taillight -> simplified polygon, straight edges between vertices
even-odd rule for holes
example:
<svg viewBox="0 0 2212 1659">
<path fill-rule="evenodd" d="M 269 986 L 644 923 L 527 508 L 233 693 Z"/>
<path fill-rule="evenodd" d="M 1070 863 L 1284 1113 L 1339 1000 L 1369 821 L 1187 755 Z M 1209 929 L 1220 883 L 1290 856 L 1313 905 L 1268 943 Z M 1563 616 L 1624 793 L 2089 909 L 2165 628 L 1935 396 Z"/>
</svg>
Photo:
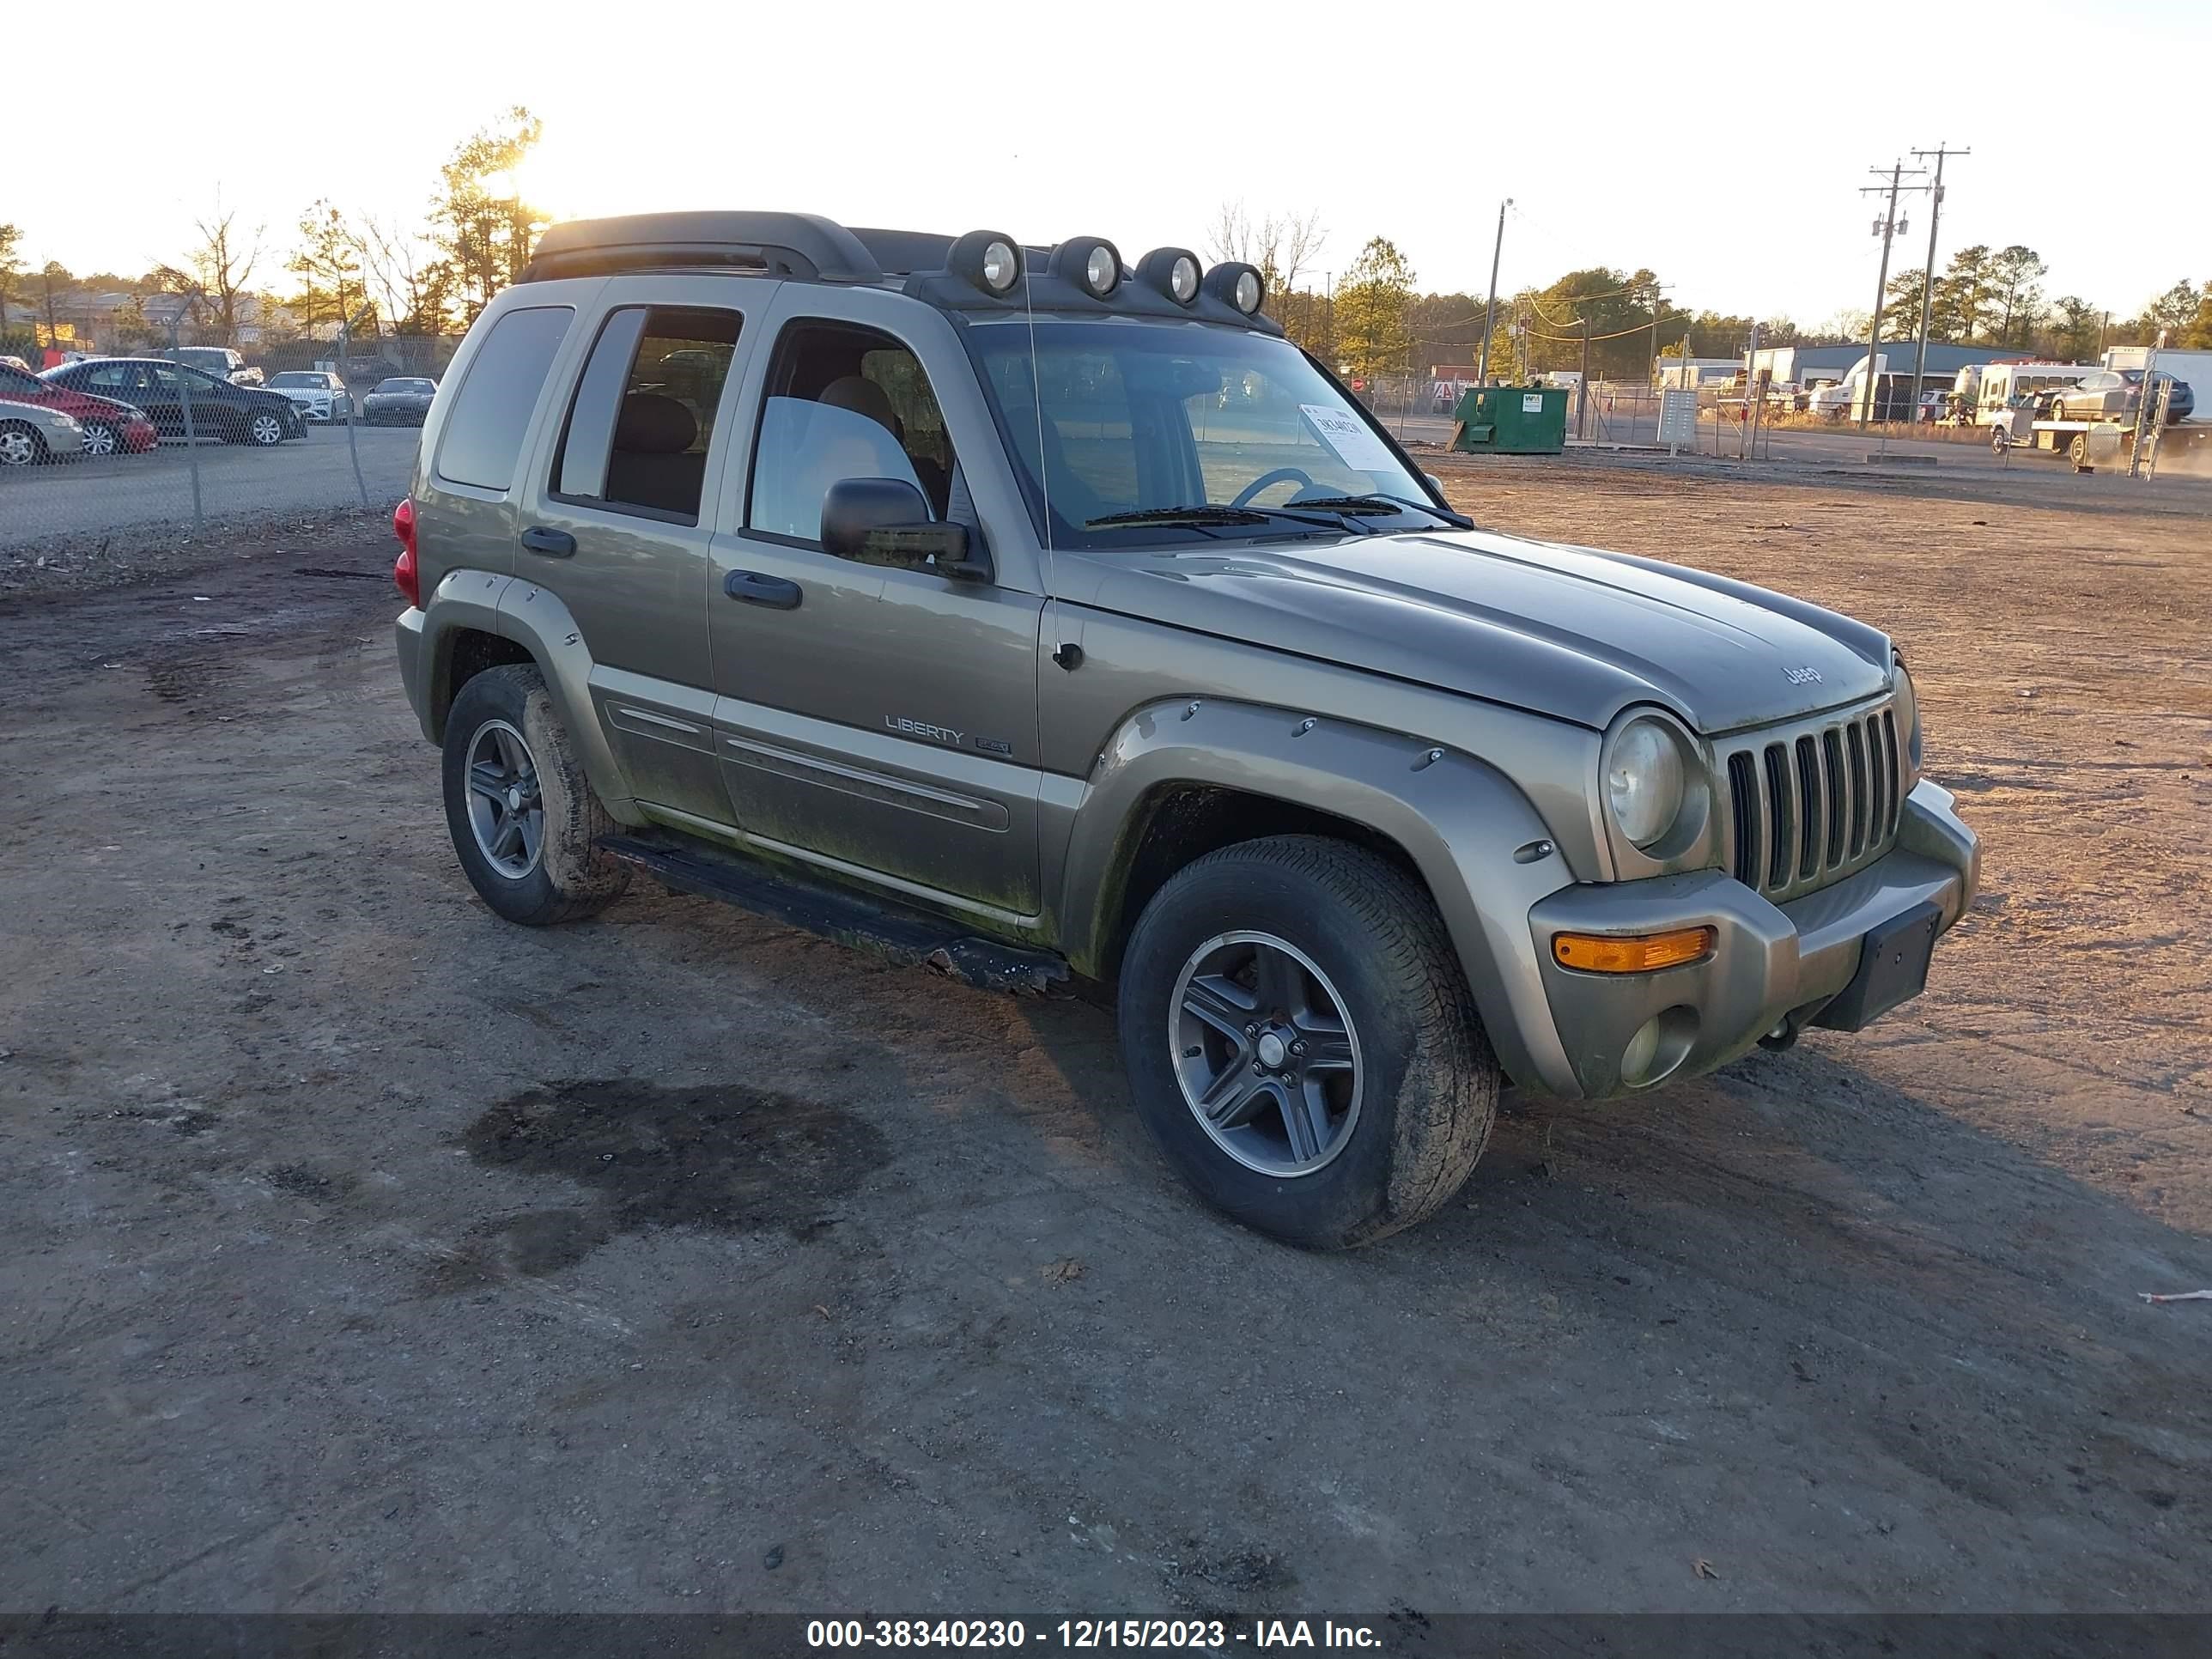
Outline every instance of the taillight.
<svg viewBox="0 0 2212 1659">
<path fill-rule="evenodd" d="M 410 606 L 421 608 L 420 580 L 417 560 L 416 513 L 412 499 L 404 497 L 392 512 L 392 529 L 402 547 L 395 563 L 392 574 L 397 588 Z"/>
</svg>

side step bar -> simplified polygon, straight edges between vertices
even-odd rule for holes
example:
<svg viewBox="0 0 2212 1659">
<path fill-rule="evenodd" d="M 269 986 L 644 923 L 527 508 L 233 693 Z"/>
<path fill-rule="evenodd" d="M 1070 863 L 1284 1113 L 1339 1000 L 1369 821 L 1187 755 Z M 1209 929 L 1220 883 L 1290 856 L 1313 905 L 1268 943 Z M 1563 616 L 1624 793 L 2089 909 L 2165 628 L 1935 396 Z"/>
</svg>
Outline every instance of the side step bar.
<svg viewBox="0 0 2212 1659">
<path fill-rule="evenodd" d="M 979 988 L 1021 994 L 1042 994 L 1072 978 L 1068 963 L 1055 953 L 1030 950 L 963 933 L 953 921 L 726 855 L 691 842 L 620 833 L 599 838 L 599 848 L 672 889 L 723 902 L 842 943 L 867 949 L 904 964 L 930 968 Z"/>
</svg>

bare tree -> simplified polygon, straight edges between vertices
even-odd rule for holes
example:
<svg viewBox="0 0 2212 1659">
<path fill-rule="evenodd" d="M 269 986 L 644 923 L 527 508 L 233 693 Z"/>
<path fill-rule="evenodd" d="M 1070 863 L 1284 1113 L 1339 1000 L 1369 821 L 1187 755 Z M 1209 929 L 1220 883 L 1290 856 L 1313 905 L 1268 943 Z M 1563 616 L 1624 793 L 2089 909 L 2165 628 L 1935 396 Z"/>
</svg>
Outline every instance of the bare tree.
<svg viewBox="0 0 2212 1659">
<path fill-rule="evenodd" d="M 240 319 L 241 301 L 248 294 L 251 276 L 261 253 L 261 226 L 248 230 L 237 227 L 235 210 L 225 211 L 219 202 L 210 217 L 195 222 L 201 240 L 186 256 L 185 266 L 157 265 L 152 275 L 170 291 L 192 297 L 191 309 L 200 328 L 220 335 L 218 344 L 235 345 Z"/>
<path fill-rule="evenodd" d="M 1270 297 L 1293 292 L 1299 276 L 1307 273 L 1326 244 L 1327 230 L 1320 224 L 1318 210 L 1301 214 L 1269 211 L 1255 225 L 1242 200 L 1223 202 L 1207 231 L 1207 251 L 1213 258 L 1252 264 L 1261 272 Z"/>
<path fill-rule="evenodd" d="M 365 213 L 353 223 L 350 230 L 369 283 L 380 297 L 380 313 L 400 332 L 436 332 L 441 319 L 433 314 L 430 251 L 420 235 L 402 231 L 397 220 L 382 222 Z"/>
</svg>

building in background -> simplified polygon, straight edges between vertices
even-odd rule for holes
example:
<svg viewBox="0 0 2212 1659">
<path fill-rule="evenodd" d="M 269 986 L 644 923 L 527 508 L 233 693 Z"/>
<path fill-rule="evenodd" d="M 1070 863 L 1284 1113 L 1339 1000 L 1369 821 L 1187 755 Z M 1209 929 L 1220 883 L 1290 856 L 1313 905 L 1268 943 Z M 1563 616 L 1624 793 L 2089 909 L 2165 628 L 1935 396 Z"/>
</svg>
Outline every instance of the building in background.
<svg viewBox="0 0 2212 1659">
<path fill-rule="evenodd" d="M 1802 387 L 1838 384 L 1867 355 L 1863 343 L 1832 346 L 1762 348 L 1751 355 L 1753 376 L 1765 373 L 1771 385 L 1794 385 Z M 1949 388 L 1960 369 L 2033 355 L 2013 349 L 1931 342 L 1927 348 L 1923 375 L 1923 386 Z M 1883 342 L 1880 349 L 1890 374 L 1910 374 L 1914 360 L 1916 343 L 1911 339 Z M 1740 362 L 1731 365 L 1731 372 L 1742 367 Z"/>
</svg>

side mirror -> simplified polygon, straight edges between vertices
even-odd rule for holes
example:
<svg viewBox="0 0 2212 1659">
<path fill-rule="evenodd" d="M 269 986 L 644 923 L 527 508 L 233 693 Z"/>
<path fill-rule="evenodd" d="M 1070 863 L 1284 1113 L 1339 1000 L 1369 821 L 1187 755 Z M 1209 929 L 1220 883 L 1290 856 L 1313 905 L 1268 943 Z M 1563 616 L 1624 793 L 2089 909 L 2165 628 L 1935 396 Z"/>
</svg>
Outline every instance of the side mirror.
<svg viewBox="0 0 2212 1659">
<path fill-rule="evenodd" d="M 819 538 L 826 552 L 859 562 L 898 568 L 931 569 L 951 580 L 990 580 L 994 572 L 987 553 L 972 546 L 966 526 L 930 520 L 927 501 L 917 487 L 903 480 L 872 477 L 841 479 L 825 492 Z"/>
</svg>

